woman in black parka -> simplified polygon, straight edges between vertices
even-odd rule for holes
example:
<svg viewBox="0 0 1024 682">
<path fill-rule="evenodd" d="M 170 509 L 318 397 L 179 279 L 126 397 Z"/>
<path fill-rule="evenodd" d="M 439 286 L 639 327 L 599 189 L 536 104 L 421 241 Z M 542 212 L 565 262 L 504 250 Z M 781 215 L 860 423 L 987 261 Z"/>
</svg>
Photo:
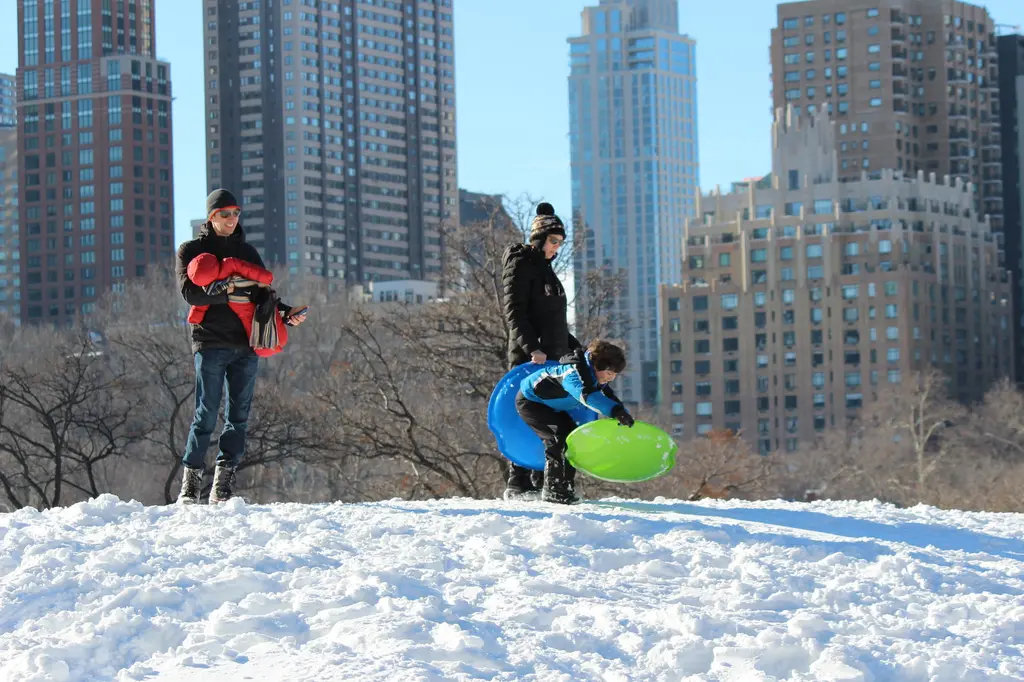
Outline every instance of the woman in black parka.
<svg viewBox="0 0 1024 682">
<path fill-rule="evenodd" d="M 529 362 L 542 364 L 549 360 L 558 360 L 582 345 L 569 331 L 567 317 L 567 301 L 565 291 L 551 265 L 565 241 L 566 231 L 550 203 L 540 203 L 532 220 L 528 243 L 512 245 L 503 255 L 503 276 L 505 315 L 509 327 L 508 358 L 510 368 Z M 511 464 L 504 496 L 506 500 L 539 498 L 544 474 Z"/>
</svg>

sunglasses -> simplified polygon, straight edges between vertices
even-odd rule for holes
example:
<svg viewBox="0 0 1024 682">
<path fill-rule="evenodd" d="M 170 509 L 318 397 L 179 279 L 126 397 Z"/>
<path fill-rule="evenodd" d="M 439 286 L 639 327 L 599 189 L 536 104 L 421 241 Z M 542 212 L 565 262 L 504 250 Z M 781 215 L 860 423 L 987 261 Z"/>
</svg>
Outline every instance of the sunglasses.
<svg viewBox="0 0 1024 682">
<path fill-rule="evenodd" d="M 217 211 L 213 214 L 222 219 L 226 219 L 240 216 L 242 210 L 235 208 L 237 209 L 229 209 Z"/>
</svg>

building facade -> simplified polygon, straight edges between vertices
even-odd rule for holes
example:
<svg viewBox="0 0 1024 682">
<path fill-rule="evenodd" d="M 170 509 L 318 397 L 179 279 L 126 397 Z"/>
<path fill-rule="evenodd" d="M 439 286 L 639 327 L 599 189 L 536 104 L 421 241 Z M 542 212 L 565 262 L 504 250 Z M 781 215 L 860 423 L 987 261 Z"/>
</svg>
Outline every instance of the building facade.
<svg viewBox="0 0 1024 682">
<path fill-rule="evenodd" d="M 1003 192 L 1006 262 L 1014 277 L 1014 318 L 1017 325 L 1017 351 L 1016 355 L 1017 381 L 1024 381 L 1024 282 L 1024 184 L 1021 167 L 1024 162 L 1024 35 L 1005 35 L 998 38 L 997 43 L 999 58 L 999 90 L 1001 121 L 1001 178 Z"/>
<path fill-rule="evenodd" d="M 511 228 L 515 223 L 505 209 L 502 195 L 494 195 L 475 192 L 459 188 L 459 212 L 460 224 L 467 228 L 474 228 L 484 225 L 492 225 L 496 227 Z"/>
<path fill-rule="evenodd" d="M 601 0 L 599 5 L 582 10 L 582 35 L 569 39 L 571 68 L 569 85 L 571 176 L 574 225 L 586 230 L 585 246 L 574 254 L 574 282 L 583 282 L 588 273 L 600 270 L 625 271 L 627 282 L 616 304 L 618 313 L 628 317 L 630 329 L 626 336 L 630 366 L 616 387 L 625 401 L 652 403 L 657 398 L 660 315 L 658 304 L 658 285 L 681 282 L 682 272 L 679 249 L 686 217 L 692 215 L 699 190 L 696 61 L 696 42 L 679 32 L 677 0 Z M 577 285 L 577 310 L 587 309 L 586 292 Z"/>
<path fill-rule="evenodd" d="M 995 241 L 987 218 L 976 214 L 971 186 L 954 177 L 892 171 L 844 182 L 835 145 L 835 124 L 821 113 L 802 123 L 791 117 L 775 123 L 771 187 L 746 182 L 735 193 L 702 195 L 698 203 L 699 216 L 688 222 L 683 250 L 687 279 L 682 285 L 661 287 L 661 305 L 665 322 L 662 358 L 662 406 L 678 434 L 689 438 L 718 427 L 739 431 L 763 452 L 793 450 L 828 427 L 841 426 L 884 385 L 901 383 L 914 372 L 933 366 L 948 372 L 954 396 L 966 400 L 980 397 L 995 379 L 1013 374 L 1012 288 L 1007 271 L 998 265 Z"/>
<path fill-rule="evenodd" d="M 19 64 L 17 74 L 19 139 L 22 320 L 68 324 L 79 314 L 90 312 L 104 293 L 122 291 L 128 278 L 143 276 L 150 264 L 171 265 L 174 256 L 170 65 L 156 59 L 154 0 L 18 0 Z"/>
<path fill-rule="evenodd" d="M 246 235 L 270 264 L 287 264 L 290 274 L 324 279 L 330 288 L 344 291 L 349 284 L 383 280 L 431 280 L 440 276 L 441 223 L 458 220 L 452 1 L 342 0 L 336 3 L 283 0 L 220 1 L 203 0 L 208 186 L 229 188 L 241 198 Z"/>
<path fill-rule="evenodd" d="M 16 124 L 17 119 L 16 110 L 16 80 L 14 76 L 4 74 L 0 74 L 0 128 L 13 128 Z"/>
<path fill-rule="evenodd" d="M 19 184 L 18 161 L 18 136 L 16 127 L 0 127 L 0 320 L 9 320 L 14 324 L 20 324 L 20 245 L 18 203 Z"/>
<path fill-rule="evenodd" d="M 873 173 L 886 169 L 956 177 L 975 185 L 975 210 L 988 216 L 1000 250 L 1003 246 L 1003 197 L 999 174 L 1000 164 L 998 74 L 994 22 L 984 7 L 950 0 L 813 0 L 778 5 L 778 25 L 772 32 L 771 56 L 774 109 L 792 105 L 800 115 L 826 109 L 838 123 L 836 141 L 841 179 L 857 179 L 863 170 Z"/>
</svg>

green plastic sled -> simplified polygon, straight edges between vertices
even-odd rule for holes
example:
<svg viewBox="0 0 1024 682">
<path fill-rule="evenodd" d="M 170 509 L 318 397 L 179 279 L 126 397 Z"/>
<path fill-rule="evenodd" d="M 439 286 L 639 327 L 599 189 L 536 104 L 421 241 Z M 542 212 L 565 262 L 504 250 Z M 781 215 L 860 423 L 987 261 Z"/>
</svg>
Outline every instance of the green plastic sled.
<svg viewBox="0 0 1024 682">
<path fill-rule="evenodd" d="M 637 421 L 632 428 L 621 426 L 615 419 L 601 419 L 578 427 L 567 437 L 567 459 L 577 469 L 599 479 L 614 482 L 637 482 L 652 479 L 667 473 L 674 466 L 677 445 L 667 433 L 655 426 Z"/>
</svg>

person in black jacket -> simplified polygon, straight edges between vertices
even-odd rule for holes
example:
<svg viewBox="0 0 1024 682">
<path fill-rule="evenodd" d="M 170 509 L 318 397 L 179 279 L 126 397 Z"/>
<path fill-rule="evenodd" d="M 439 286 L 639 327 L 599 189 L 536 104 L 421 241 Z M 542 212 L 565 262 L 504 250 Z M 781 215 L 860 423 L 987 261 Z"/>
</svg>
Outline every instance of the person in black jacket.
<svg viewBox="0 0 1024 682">
<path fill-rule="evenodd" d="M 556 361 L 582 346 L 569 331 L 567 316 L 567 301 L 565 291 L 552 266 L 552 262 L 556 257 L 566 238 L 565 228 L 551 204 L 544 202 L 537 206 L 527 243 L 513 245 L 504 252 L 503 260 L 504 308 L 509 329 L 508 360 L 510 368 L 530 362 L 544 364 L 549 358 Z M 510 463 L 504 499 L 518 499 L 539 497 L 544 475 Z"/>
<path fill-rule="evenodd" d="M 190 306 L 209 306 L 200 324 L 192 324 L 192 345 L 196 375 L 195 392 L 195 411 L 183 456 L 184 474 L 178 502 L 182 504 L 198 503 L 201 492 L 206 453 L 216 424 L 226 383 L 228 395 L 225 407 L 225 423 L 220 439 L 213 484 L 209 500 L 211 505 L 231 498 L 235 471 L 244 453 L 247 425 L 258 369 L 258 358 L 250 344 L 250 339 L 240 319 L 228 305 L 228 297 L 246 295 L 253 299 L 261 298 L 258 286 L 248 290 L 237 290 L 229 283 L 226 292 L 211 293 L 188 278 L 188 264 L 200 254 L 210 253 L 220 259 L 232 257 L 266 268 L 257 250 L 247 242 L 239 221 L 241 210 L 231 192 L 218 188 L 207 197 L 207 221 L 202 227 L 198 238 L 181 244 L 177 254 L 177 273 L 181 295 Z M 305 306 L 293 307 L 278 302 L 278 314 L 284 314 L 287 325 L 296 326 L 305 320 Z"/>
</svg>

